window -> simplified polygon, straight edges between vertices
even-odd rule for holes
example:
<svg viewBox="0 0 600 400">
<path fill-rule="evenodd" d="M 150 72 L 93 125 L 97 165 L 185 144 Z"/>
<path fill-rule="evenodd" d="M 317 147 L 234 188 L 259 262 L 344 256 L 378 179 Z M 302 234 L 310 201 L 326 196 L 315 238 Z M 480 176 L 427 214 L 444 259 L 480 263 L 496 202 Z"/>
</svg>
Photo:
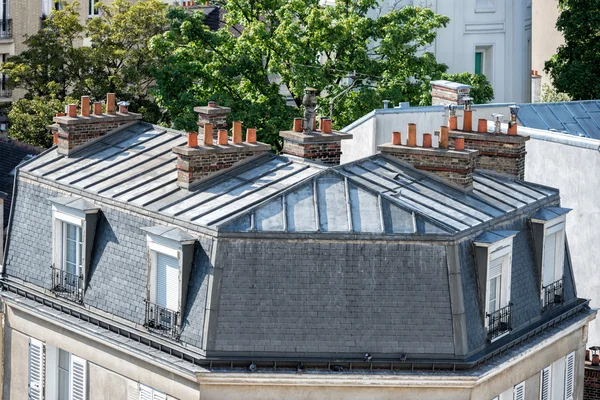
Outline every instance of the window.
<svg viewBox="0 0 600 400">
<path fill-rule="evenodd" d="M 43 398 L 61 400 L 87 400 L 87 361 L 59 348 L 50 345 L 46 345 L 38 340 L 31 338 L 29 352 L 29 398 L 35 400 L 42 400 Z"/>
<path fill-rule="evenodd" d="M 483 73 L 483 61 L 484 53 L 480 51 L 479 51 L 475 53 L 475 69 L 474 73 L 480 75 L 484 74 Z"/>
<path fill-rule="evenodd" d="M 544 308 L 563 302 L 563 284 L 564 262 L 564 255 L 565 245 L 564 232 L 565 222 L 563 217 L 556 221 L 552 221 L 546 224 L 543 249 L 542 270 L 542 300 Z"/>
<path fill-rule="evenodd" d="M 145 325 L 149 330 L 179 340 L 181 320 L 181 310 L 184 310 L 187 291 L 187 284 L 191 270 L 195 238 L 177 228 L 161 226 L 142 228 L 148 235 L 147 239 L 150 263 L 148 271 L 146 307 Z"/>
<path fill-rule="evenodd" d="M 139 394 L 140 392 L 139 400 L 166 400 L 166 395 L 163 393 L 153 389 L 147 386 L 140 384 L 139 387 Z"/>
<path fill-rule="evenodd" d="M 575 370 L 574 372 L 575 366 L 575 353 L 573 352 L 566 356 L 565 363 L 565 379 L 564 396 L 565 400 L 572 400 L 573 398 L 575 381 L 574 378 Z"/>
<path fill-rule="evenodd" d="M 474 240 L 478 275 L 478 282 L 484 316 L 485 326 L 488 333 L 488 340 L 493 341 L 508 334 L 512 330 L 511 309 L 512 305 L 510 301 L 511 295 L 511 283 L 513 239 L 518 232 L 514 231 L 487 231 Z"/>
<path fill-rule="evenodd" d="M 58 197 L 49 199 L 53 204 L 53 257 L 51 269 L 51 290 L 58 296 L 64 297 L 75 301 L 82 302 L 85 289 L 87 270 L 94 237 L 98 208 L 82 199 L 69 197 Z"/>
<path fill-rule="evenodd" d="M 488 80 L 492 81 L 493 78 L 492 73 L 492 68 L 493 62 L 492 58 L 493 50 L 493 45 L 479 45 L 475 47 L 474 58 L 474 74 L 485 75 Z"/>
<path fill-rule="evenodd" d="M 88 15 L 89 17 L 98 16 L 100 15 L 100 10 L 98 7 L 100 0 L 88 0 L 88 11 L 89 9 Z"/>
<path fill-rule="evenodd" d="M 551 366 L 548 366 L 541 371 L 540 382 L 540 400 L 551 400 L 551 396 L 552 392 L 551 390 L 552 386 L 551 381 Z"/>
<path fill-rule="evenodd" d="M 520 383 L 514 387 L 513 395 L 513 399 L 516 400 L 525 400 L 525 382 Z"/>
</svg>

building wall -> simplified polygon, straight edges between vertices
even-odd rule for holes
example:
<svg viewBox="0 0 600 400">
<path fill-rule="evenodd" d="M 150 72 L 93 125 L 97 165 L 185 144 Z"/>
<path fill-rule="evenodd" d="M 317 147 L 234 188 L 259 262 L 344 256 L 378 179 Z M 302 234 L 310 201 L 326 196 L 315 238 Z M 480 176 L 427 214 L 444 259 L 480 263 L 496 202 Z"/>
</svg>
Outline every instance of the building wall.
<svg viewBox="0 0 600 400">
<path fill-rule="evenodd" d="M 556 28 L 556 22 L 559 16 L 558 0 L 532 0 L 532 14 L 531 51 L 532 69 L 537 71 L 542 77 L 542 85 L 551 83 L 549 76 L 544 71 L 544 63 L 550 59 L 555 54 L 558 47 L 565 42 L 562 35 Z"/>
</svg>

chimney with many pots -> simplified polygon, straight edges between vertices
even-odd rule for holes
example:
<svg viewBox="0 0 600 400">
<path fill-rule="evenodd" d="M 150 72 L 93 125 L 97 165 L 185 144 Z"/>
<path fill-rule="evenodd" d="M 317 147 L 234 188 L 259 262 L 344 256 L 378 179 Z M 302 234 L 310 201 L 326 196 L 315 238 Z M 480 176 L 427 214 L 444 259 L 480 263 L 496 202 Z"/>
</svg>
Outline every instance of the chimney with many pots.
<svg viewBox="0 0 600 400">
<path fill-rule="evenodd" d="M 229 168 L 239 162 L 271 150 L 269 145 L 256 141 L 256 128 L 247 128 L 246 133 L 246 138 L 243 142 L 242 131 L 242 122 L 234 121 L 230 138 L 226 129 L 218 128 L 212 123 L 206 123 L 201 127 L 201 141 L 198 140 L 199 133 L 195 132 L 188 133 L 188 140 L 186 145 L 173 148 L 173 152 L 177 155 L 178 186 L 185 189 L 190 189 L 197 183 L 219 171 Z M 216 115 L 224 115 L 230 112 L 230 108 L 212 106 L 208 107 L 228 110 L 225 114 L 221 113 Z M 212 117 L 216 114 L 208 112 L 205 116 Z M 205 111 L 205 107 L 196 107 L 195 110 L 201 109 Z M 217 130 L 217 137 L 213 136 L 216 128 Z M 218 122 L 217 118 L 210 121 Z"/>
<path fill-rule="evenodd" d="M 195 107 L 194 111 L 198 113 L 198 134 L 200 137 L 204 137 L 204 128 L 206 124 L 211 124 L 213 140 L 218 140 L 218 136 L 219 130 L 227 129 L 227 115 L 231 112 L 231 108 L 217 105 L 215 101 L 211 101 L 205 106 Z"/>
<path fill-rule="evenodd" d="M 392 132 L 392 142 L 378 146 L 378 150 L 401 161 L 412 164 L 415 168 L 435 174 L 466 191 L 472 190 L 473 180 L 473 173 L 478 154 L 477 150 L 469 150 L 464 148 L 464 139 L 457 137 L 453 144 L 453 148 L 449 148 L 448 126 L 440 126 L 438 147 L 433 147 L 431 133 L 423 133 L 422 147 L 417 146 L 417 125 L 410 123 L 407 128 L 407 139 L 405 144 L 401 144 L 401 132 Z"/>
<path fill-rule="evenodd" d="M 452 127 L 449 132 L 449 139 L 451 144 L 459 137 L 464 138 L 465 148 L 479 151 L 476 168 L 493 171 L 522 180 L 524 179 L 525 171 L 526 141 L 530 140 L 528 136 L 522 136 L 517 134 L 517 117 L 519 106 L 510 106 L 510 121 L 506 132 L 502 131 L 502 114 L 493 114 L 494 122 L 494 128 L 489 132 L 488 127 L 488 121 L 484 119 L 478 119 L 476 132 L 472 131 L 471 126 L 466 120 L 471 118 L 470 104 L 466 104 L 465 109 L 463 129 L 459 130 Z"/>
<path fill-rule="evenodd" d="M 92 112 L 89 95 L 81 97 L 81 113 L 78 115 L 78 108 L 76 104 L 69 104 L 67 107 L 67 114 L 61 113 L 57 114 L 53 119 L 55 124 L 50 127 L 53 135 L 53 141 L 57 148 L 58 153 L 68 156 L 72 155 L 74 151 L 78 150 L 86 146 L 95 140 L 118 128 L 122 127 L 127 124 L 136 122 L 142 119 L 141 114 L 132 113 L 128 112 L 128 103 L 124 102 L 120 102 L 120 107 L 118 112 L 116 111 L 115 98 L 115 93 L 108 93 L 106 100 L 106 109 L 104 113 L 102 103 L 98 102 L 94 103 Z"/>
<path fill-rule="evenodd" d="M 295 118 L 292 130 L 288 131 L 281 131 L 279 136 L 283 138 L 283 153 L 288 154 L 323 163 L 327 165 L 339 165 L 341 156 L 341 141 L 352 138 L 351 134 L 341 132 L 332 130 L 332 122 L 330 118 L 324 117 L 320 118 L 318 129 L 317 128 L 316 108 L 317 104 L 316 88 L 306 88 L 303 100 L 303 104 L 305 108 L 304 118 Z"/>
</svg>

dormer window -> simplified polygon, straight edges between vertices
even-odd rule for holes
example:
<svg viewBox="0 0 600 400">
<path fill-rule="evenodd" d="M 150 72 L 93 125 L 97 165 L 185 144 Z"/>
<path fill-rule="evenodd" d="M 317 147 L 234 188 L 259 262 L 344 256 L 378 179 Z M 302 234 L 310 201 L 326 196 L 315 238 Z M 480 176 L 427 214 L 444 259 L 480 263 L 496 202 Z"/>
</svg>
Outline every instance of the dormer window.
<svg viewBox="0 0 600 400">
<path fill-rule="evenodd" d="M 147 234 L 147 239 L 149 255 L 149 264 L 147 278 L 147 288 L 145 326 L 152 331 L 176 339 L 180 336 L 182 321 L 182 314 L 185 307 L 185 301 L 187 294 L 187 283 L 190 275 L 195 238 L 176 228 L 161 226 L 142 228 Z"/>
<path fill-rule="evenodd" d="M 540 297 L 543 309 L 546 310 L 564 301 L 564 285 L 563 281 L 564 271 L 565 247 L 565 229 L 566 215 L 570 209 L 556 207 L 540 209 L 532 218 L 533 233 L 536 251 L 538 267 L 541 276 L 540 283 Z"/>
<path fill-rule="evenodd" d="M 488 334 L 488 341 L 494 341 L 507 334 L 512 330 L 511 299 L 511 284 L 513 241 L 516 231 L 491 231 L 483 234 L 475 240 L 478 275 L 482 303 L 484 304 L 484 324 Z"/>
<path fill-rule="evenodd" d="M 51 267 L 51 290 L 58 296 L 65 297 L 75 301 L 82 302 L 86 284 L 91 250 L 93 244 L 98 208 L 94 205 L 80 198 L 72 197 L 56 197 L 49 199 L 52 204 L 53 222 L 53 257 Z"/>
</svg>

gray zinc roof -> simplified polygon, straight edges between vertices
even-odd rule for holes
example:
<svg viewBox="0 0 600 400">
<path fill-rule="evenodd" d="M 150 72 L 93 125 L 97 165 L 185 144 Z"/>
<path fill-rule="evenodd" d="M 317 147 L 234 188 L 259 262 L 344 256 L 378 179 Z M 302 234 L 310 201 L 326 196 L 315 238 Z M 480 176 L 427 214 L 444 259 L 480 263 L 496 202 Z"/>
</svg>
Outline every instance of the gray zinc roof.
<svg viewBox="0 0 600 400">
<path fill-rule="evenodd" d="M 600 139 L 600 101 L 596 100 L 590 100 L 588 101 L 580 101 L 549 103 L 517 104 L 521 107 L 518 116 L 520 121 L 524 126 L 537 129 L 552 130 L 573 135 L 596 139 Z"/>
<path fill-rule="evenodd" d="M 383 155 L 378 155 L 334 168 L 329 168 L 297 158 L 265 154 L 207 180 L 191 191 L 179 188 L 177 184 L 176 155 L 172 151 L 173 147 L 185 144 L 186 140 L 179 132 L 140 122 L 119 132 L 107 136 L 68 158 L 57 153 L 55 148 L 22 167 L 23 172 L 105 198 L 199 226 L 228 231 L 301 232 L 330 232 L 396 234 L 453 234 L 464 231 L 557 193 L 557 191 L 480 171 L 474 175 L 474 191 L 467 195 L 433 177 Z"/>
</svg>

